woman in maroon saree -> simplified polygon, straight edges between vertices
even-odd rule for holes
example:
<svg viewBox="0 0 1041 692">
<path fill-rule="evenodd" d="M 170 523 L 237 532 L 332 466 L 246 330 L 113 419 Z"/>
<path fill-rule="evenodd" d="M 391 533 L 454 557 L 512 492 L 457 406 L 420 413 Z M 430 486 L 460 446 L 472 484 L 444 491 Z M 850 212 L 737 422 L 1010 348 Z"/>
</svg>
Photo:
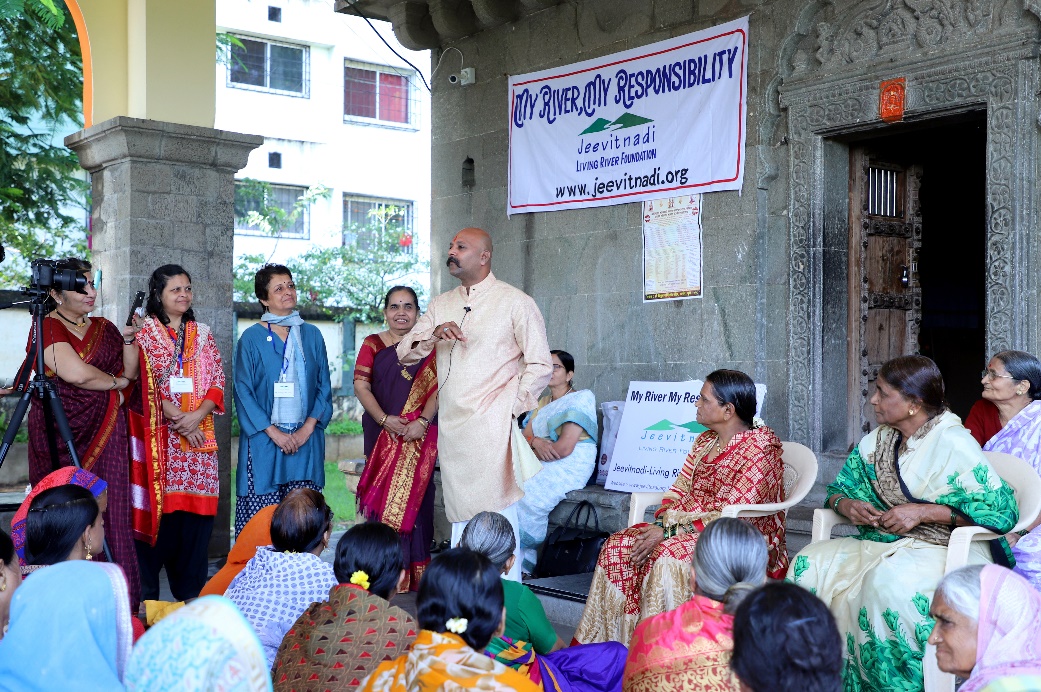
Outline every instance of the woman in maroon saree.
<svg viewBox="0 0 1041 692">
<path fill-rule="evenodd" d="M 56 387 L 69 423 L 82 468 L 98 476 L 108 484 L 108 505 L 104 515 L 107 540 L 115 561 L 122 567 L 129 587 L 132 607 L 136 609 L 140 596 L 139 573 L 131 529 L 131 500 L 129 476 L 129 460 L 124 402 L 124 392 L 138 373 L 138 351 L 134 338 L 137 327 L 128 327 L 122 331 L 104 318 L 86 316 L 93 311 L 96 295 L 90 263 L 73 258 L 58 261 L 59 269 L 70 269 L 87 277 L 84 293 L 52 290 L 45 306 L 50 312 L 44 319 L 40 343 L 43 347 L 47 374 Z M 73 464 L 67 447 L 57 434 L 47 435 L 49 412 L 43 402 L 34 398 L 28 415 L 30 483 L 36 484 L 55 469 Z"/>
<path fill-rule="evenodd" d="M 430 560 L 430 546 L 433 534 L 434 486 L 431 481 L 437 454 L 437 375 L 433 355 L 408 368 L 399 363 L 394 346 L 415 324 L 418 317 L 418 298 L 411 288 L 396 285 L 386 295 L 384 312 L 389 330 L 366 337 L 357 355 L 354 379 L 355 392 L 366 411 L 362 418 L 366 463 L 357 492 L 358 509 L 367 519 L 381 521 L 398 531 L 405 560 L 408 589 L 418 590 L 419 579 Z"/>
</svg>

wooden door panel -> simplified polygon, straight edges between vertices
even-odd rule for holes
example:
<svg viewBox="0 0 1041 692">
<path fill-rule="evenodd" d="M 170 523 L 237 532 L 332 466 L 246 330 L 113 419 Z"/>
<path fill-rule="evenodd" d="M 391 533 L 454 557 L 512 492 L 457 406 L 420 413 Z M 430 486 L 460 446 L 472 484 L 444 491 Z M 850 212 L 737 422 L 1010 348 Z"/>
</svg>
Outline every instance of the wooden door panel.
<svg viewBox="0 0 1041 692">
<path fill-rule="evenodd" d="M 878 369 L 886 361 L 900 355 L 917 353 L 921 306 L 921 297 L 915 270 L 917 254 L 921 243 L 921 213 L 918 197 L 922 172 L 921 166 L 899 162 L 874 160 L 867 149 L 854 147 L 850 152 L 850 205 L 848 347 L 849 419 L 852 442 L 876 425 L 869 399 L 874 392 Z"/>
</svg>

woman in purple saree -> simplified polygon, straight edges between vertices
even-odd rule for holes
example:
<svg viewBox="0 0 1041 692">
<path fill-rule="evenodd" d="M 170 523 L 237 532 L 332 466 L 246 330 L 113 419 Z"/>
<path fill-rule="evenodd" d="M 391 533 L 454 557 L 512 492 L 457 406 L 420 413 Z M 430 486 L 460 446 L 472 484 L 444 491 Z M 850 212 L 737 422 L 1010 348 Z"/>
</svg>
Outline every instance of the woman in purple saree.
<svg viewBox="0 0 1041 692">
<path fill-rule="evenodd" d="M 366 518 L 387 524 L 399 532 L 406 568 L 408 589 L 417 591 L 419 579 L 430 560 L 430 546 L 433 534 L 434 486 L 431 481 L 437 454 L 437 374 L 433 355 L 412 366 L 405 367 L 399 363 L 394 346 L 412 329 L 418 317 L 418 299 L 412 288 L 395 286 L 386 294 L 384 311 L 388 330 L 367 337 L 358 352 L 354 376 L 355 394 L 366 410 L 362 418 L 366 463 L 357 492 L 358 509 Z"/>
</svg>

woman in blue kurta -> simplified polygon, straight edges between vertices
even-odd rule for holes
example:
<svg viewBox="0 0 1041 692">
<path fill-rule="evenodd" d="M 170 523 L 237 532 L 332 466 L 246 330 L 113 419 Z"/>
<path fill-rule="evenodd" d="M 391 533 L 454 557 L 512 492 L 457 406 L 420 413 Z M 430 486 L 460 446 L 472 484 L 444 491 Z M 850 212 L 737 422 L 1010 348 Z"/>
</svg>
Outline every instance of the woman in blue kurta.
<svg viewBox="0 0 1041 692">
<path fill-rule="evenodd" d="M 293 489 L 306 486 L 320 492 L 324 486 L 325 428 L 331 419 L 332 407 L 328 360 L 323 337 L 317 328 L 304 322 L 297 311 L 297 292 L 290 270 L 284 266 L 267 264 L 256 273 L 255 292 L 265 312 L 260 323 L 245 330 L 238 340 L 234 369 L 234 396 L 241 431 L 237 470 L 236 535 L 262 507 L 279 503 Z"/>
</svg>

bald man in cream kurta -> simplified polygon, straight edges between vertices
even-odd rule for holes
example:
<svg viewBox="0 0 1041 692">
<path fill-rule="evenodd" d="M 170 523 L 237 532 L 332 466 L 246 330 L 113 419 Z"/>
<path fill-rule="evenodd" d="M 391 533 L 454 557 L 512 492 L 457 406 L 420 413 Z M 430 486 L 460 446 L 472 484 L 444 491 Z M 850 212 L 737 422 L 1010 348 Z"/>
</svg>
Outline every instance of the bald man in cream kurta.
<svg viewBox="0 0 1041 692">
<path fill-rule="evenodd" d="M 514 477 L 510 448 L 512 427 L 517 417 L 537 406 L 538 397 L 550 380 L 552 365 L 543 318 L 532 297 L 490 274 L 469 288 L 458 287 L 433 299 L 410 333 L 398 344 L 398 357 L 404 365 L 416 363 L 436 348 L 439 387 L 438 420 L 438 451 L 447 517 L 452 523 L 465 522 L 481 511 L 503 511 L 524 496 Z M 454 321 L 466 336 L 466 341 L 440 340 L 433 334 L 435 326 Z"/>
</svg>

